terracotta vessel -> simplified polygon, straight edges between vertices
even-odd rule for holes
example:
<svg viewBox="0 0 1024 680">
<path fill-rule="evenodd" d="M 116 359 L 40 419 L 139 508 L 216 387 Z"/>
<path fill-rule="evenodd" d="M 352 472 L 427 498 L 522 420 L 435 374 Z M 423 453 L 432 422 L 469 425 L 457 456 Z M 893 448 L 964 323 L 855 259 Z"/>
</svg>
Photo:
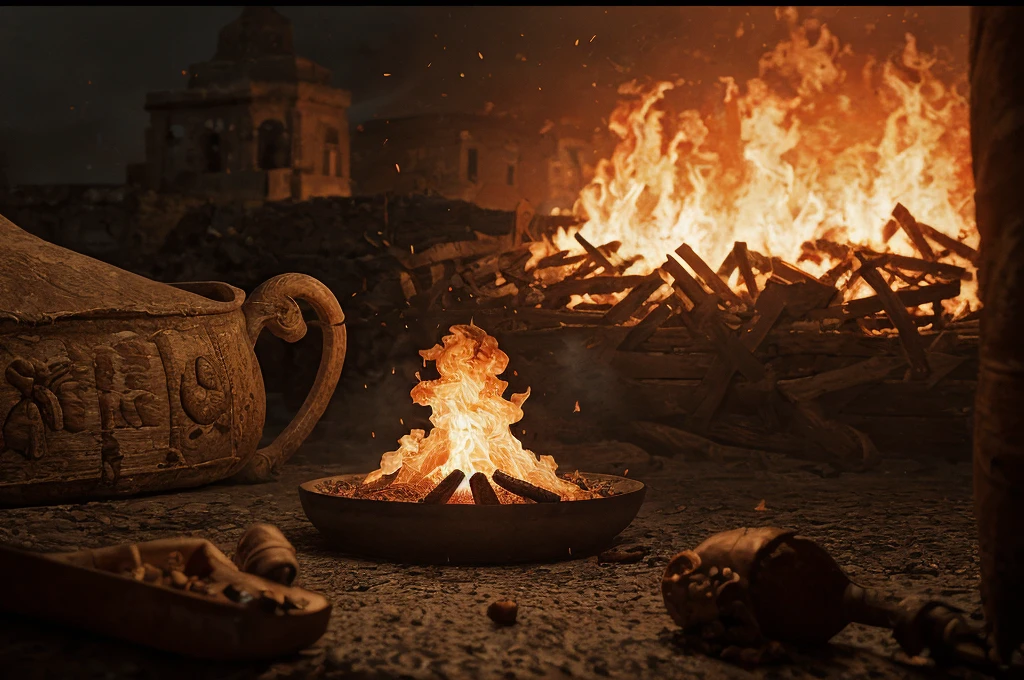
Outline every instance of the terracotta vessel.
<svg viewBox="0 0 1024 680">
<path fill-rule="evenodd" d="M 323 283 L 303 274 L 284 274 L 261 284 L 247 301 L 242 290 L 217 281 L 164 285 L 37 239 L 0 216 L 0 505 L 67 502 L 194 486 L 236 476 L 248 481 L 268 480 L 309 434 L 326 407 L 339 378 L 346 350 L 345 318 L 336 299 Z M 323 332 L 323 355 L 313 387 L 293 421 L 269 446 L 257 450 L 265 417 L 265 391 L 253 346 L 263 327 L 291 343 L 303 338 L 307 328 L 296 300 L 305 300 L 315 312 Z"/>
</svg>

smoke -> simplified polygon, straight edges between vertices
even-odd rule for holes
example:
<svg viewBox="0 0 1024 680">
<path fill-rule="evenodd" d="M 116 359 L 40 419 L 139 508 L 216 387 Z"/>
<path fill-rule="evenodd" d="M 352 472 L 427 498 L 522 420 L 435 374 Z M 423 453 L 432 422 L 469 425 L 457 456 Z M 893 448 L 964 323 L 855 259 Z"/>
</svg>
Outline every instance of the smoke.
<svg viewBox="0 0 1024 680">
<path fill-rule="evenodd" d="M 630 80 L 685 78 L 695 100 L 709 96 L 703 89 L 723 75 L 743 80 L 755 74 L 759 55 L 785 35 L 785 24 L 771 7 L 284 7 L 279 10 L 293 21 L 297 51 L 334 71 L 334 84 L 353 92 L 352 124 L 371 118 L 449 111 L 480 111 L 491 101 L 497 109 L 539 122 L 572 116 L 598 127 L 615 106 L 617 87 Z M 146 92 L 184 87 L 183 68 L 213 56 L 218 30 L 240 11 L 225 7 L 154 7 L 114 8 L 0 7 L 0 91 L 14 94 L 0 110 L 0 127 L 20 142 L 8 151 L 12 183 L 121 182 L 124 164 L 142 160 Z M 857 51 L 888 54 L 902 46 L 905 32 L 917 35 L 921 49 L 944 48 L 954 68 L 966 69 L 968 9 L 964 7 L 805 7 L 799 13 L 822 20 Z"/>
</svg>

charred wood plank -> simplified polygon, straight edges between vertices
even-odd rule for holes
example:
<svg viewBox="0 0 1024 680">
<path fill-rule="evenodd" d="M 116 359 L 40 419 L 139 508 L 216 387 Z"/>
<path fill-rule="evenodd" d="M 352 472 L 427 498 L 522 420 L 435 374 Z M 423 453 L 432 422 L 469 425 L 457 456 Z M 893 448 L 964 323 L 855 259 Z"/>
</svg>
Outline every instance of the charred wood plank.
<svg viewBox="0 0 1024 680">
<path fill-rule="evenodd" d="M 970 418 L 977 384 L 975 380 L 957 380 L 947 379 L 932 387 L 921 381 L 909 382 L 890 380 L 866 386 L 850 400 L 834 409 L 838 413 L 864 415 L 875 415 L 899 417 Z M 833 407 L 831 399 L 822 401 Z"/>
<path fill-rule="evenodd" d="M 734 243 L 733 256 L 740 273 L 742 279 L 752 300 L 756 300 L 759 294 L 758 285 L 751 266 L 746 242 L 738 241 Z"/>
<path fill-rule="evenodd" d="M 701 402 L 690 418 L 696 429 L 705 430 L 723 401 L 737 369 L 736 365 L 725 361 L 718 361 L 709 370 L 700 388 L 702 396 Z M 761 295 L 755 308 L 757 319 L 751 327 L 740 336 L 739 341 L 745 350 L 749 352 L 756 351 L 778 320 L 786 306 L 786 301 L 783 287 L 769 285 Z"/>
<path fill-rule="evenodd" d="M 544 503 L 557 502 L 561 501 L 561 497 L 555 493 L 511 476 L 500 470 L 496 470 L 492 476 L 492 480 L 499 486 L 507 491 L 521 497 L 540 503 Z"/>
<path fill-rule="evenodd" d="M 580 255 L 570 255 L 568 250 L 564 250 L 557 253 L 545 257 L 538 261 L 533 271 L 554 267 L 558 267 L 571 265 L 580 263 L 588 257 L 586 254 Z"/>
<path fill-rule="evenodd" d="M 861 262 L 860 273 L 865 282 L 874 289 L 880 300 L 886 313 L 899 333 L 900 339 L 911 365 L 911 376 L 919 379 L 927 377 L 930 371 L 923 343 L 915 325 L 902 301 L 887 285 L 873 263 L 858 252 L 857 257 Z"/>
<path fill-rule="evenodd" d="M 900 229 L 899 224 L 895 219 L 889 219 L 884 227 L 883 226 L 882 235 L 883 243 L 888 243 L 891 239 Z"/>
<path fill-rule="evenodd" d="M 826 309 L 809 311 L 805 316 L 809 319 L 816 320 L 833 319 L 846 320 L 866 316 L 880 312 L 884 310 L 884 304 L 880 294 L 850 301 L 842 305 L 837 305 Z M 896 291 L 890 291 L 903 307 L 916 307 L 920 305 L 955 297 L 960 294 L 961 284 L 959 280 Z"/>
<path fill-rule="evenodd" d="M 501 505 L 500 501 L 497 496 L 486 475 L 481 472 L 476 472 L 470 478 L 470 488 L 474 499 L 474 503 L 478 505 Z"/>
<path fill-rule="evenodd" d="M 662 267 L 667 273 L 671 275 L 674 281 L 674 285 L 682 292 L 686 300 L 691 303 L 693 307 L 697 307 L 712 297 L 690 273 L 677 261 L 669 256 Z"/>
<path fill-rule="evenodd" d="M 871 358 L 853 365 L 804 378 L 778 381 L 777 386 L 786 397 L 795 402 L 815 400 L 824 395 L 851 387 L 882 381 L 896 369 L 907 364 L 902 357 L 881 356 Z"/>
<path fill-rule="evenodd" d="M 734 250 L 731 250 L 726 256 L 717 271 L 717 275 L 726 281 L 737 268 L 737 264 Z"/>
<path fill-rule="evenodd" d="M 964 243 L 924 223 L 918 222 L 918 226 L 924 236 L 928 238 L 940 246 L 954 253 L 976 265 L 979 255 L 978 251 Z"/>
<path fill-rule="evenodd" d="M 455 470 L 447 476 L 429 493 L 420 501 L 425 504 L 446 504 L 450 499 L 465 478 L 465 473 L 460 470 Z"/>
<path fill-rule="evenodd" d="M 437 244 L 420 253 L 413 254 L 407 253 L 395 253 L 396 258 L 408 269 L 430 266 L 460 258 L 477 257 L 497 252 L 505 246 L 505 241 L 498 238 L 458 241 Z"/>
<path fill-rule="evenodd" d="M 641 307 L 664 283 L 657 271 L 645 277 L 631 289 L 627 295 L 610 309 L 603 318 L 602 322 L 609 325 L 617 325 L 625 322 L 631 318 Z"/>
<path fill-rule="evenodd" d="M 877 253 L 867 250 L 862 250 L 862 252 L 876 262 L 876 266 L 888 265 L 907 271 L 931 274 L 941 279 L 948 280 L 954 280 L 963 279 L 967 273 L 965 269 L 958 266 L 937 261 L 930 261 L 917 258 L 889 253 Z"/>
<path fill-rule="evenodd" d="M 689 245 L 684 243 L 675 250 L 676 254 L 686 262 L 703 282 L 707 286 L 724 300 L 736 305 L 742 304 L 742 300 L 728 286 Z"/>
<path fill-rule="evenodd" d="M 722 323 L 717 315 L 717 307 L 710 301 L 705 301 L 693 314 L 685 308 L 681 299 L 667 301 L 681 317 L 686 325 L 702 332 L 714 343 L 719 354 L 726 362 L 740 372 L 749 380 L 757 382 L 765 378 L 764 368 L 760 362 Z"/>
<path fill-rule="evenodd" d="M 624 268 L 612 262 L 612 259 L 605 254 L 602 250 L 594 246 L 582 236 L 581 232 L 576 232 L 574 235 L 575 240 L 580 244 L 591 258 L 595 264 L 604 268 L 607 273 L 616 273 L 621 274 Z"/>
<path fill-rule="evenodd" d="M 610 366 L 621 375 L 634 379 L 703 379 L 713 362 L 715 354 L 653 354 L 631 351 L 618 351 L 611 357 Z"/>
<path fill-rule="evenodd" d="M 852 255 L 848 255 L 819 278 L 819 281 L 824 284 L 835 287 L 841 277 L 853 268 L 854 262 Z"/>
<path fill-rule="evenodd" d="M 936 256 L 934 252 L 923 234 L 917 221 L 905 206 L 898 202 L 891 214 L 896 220 L 899 225 L 909 237 L 916 250 L 920 253 L 925 260 L 932 261 L 936 261 Z"/>
<path fill-rule="evenodd" d="M 809 274 L 798 267 L 787 262 L 778 257 L 773 257 L 770 259 L 771 267 L 771 273 L 786 283 L 790 283 L 807 282 L 821 285 L 817 278 Z"/>
<path fill-rule="evenodd" d="M 629 276 L 598 276 L 581 279 L 567 280 L 547 286 L 544 290 L 546 296 L 552 298 L 561 298 L 573 295 L 594 294 L 608 294 L 622 291 L 644 283 L 650 277 L 637 275 Z"/>
<path fill-rule="evenodd" d="M 658 304 L 635 326 L 629 332 L 619 347 L 623 351 L 633 351 L 652 337 L 674 312 L 673 307 L 665 302 Z"/>
</svg>

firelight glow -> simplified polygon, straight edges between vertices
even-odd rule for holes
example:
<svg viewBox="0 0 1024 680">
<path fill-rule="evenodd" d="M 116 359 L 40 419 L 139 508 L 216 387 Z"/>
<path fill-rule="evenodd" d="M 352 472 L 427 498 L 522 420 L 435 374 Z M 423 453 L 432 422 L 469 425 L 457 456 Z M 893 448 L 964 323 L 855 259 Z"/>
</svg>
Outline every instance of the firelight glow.
<svg viewBox="0 0 1024 680">
<path fill-rule="evenodd" d="M 760 58 L 759 76 L 740 87 L 733 79 L 724 79 L 724 116 L 716 119 L 691 109 L 674 114 L 666 100 L 678 83 L 663 82 L 649 88 L 630 83 L 619 89 L 624 98 L 611 117 L 609 127 L 619 140 L 612 157 L 601 162 L 576 203 L 575 212 L 584 222 L 579 231 L 594 245 L 621 241 L 620 255 L 642 255 L 629 273 L 649 273 L 684 241 L 715 269 L 739 240 L 762 254 L 793 262 L 817 276 L 839 262 L 816 239 L 910 256 L 919 256 L 903 231 L 886 241 L 882 230 L 897 202 L 904 204 L 917 219 L 976 249 L 979 238 L 974 217 L 967 96 L 933 74 L 939 60 L 918 51 L 914 37 L 908 34 L 901 55 L 883 63 L 856 55 L 825 27 L 812 20 L 800 23 L 793 9 L 778 14 L 789 23 L 790 37 Z M 582 252 L 570 229 L 554 236 L 549 248 Z M 975 281 L 965 281 L 955 307 L 978 306 Z M 871 292 L 861 283 L 847 290 L 847 299 Z M 973 272 L 974 265 L 953 254 L 948 260 Z"/>
<path fill-rule="evenodd" d="M 577 486 L 556 476 L 557 465 L 552 456 L 538 456 L 523 447 L 509 427 L 523 418 L 522 406 L 530 392 L 512 394 L 509 401 L 502 396 L 509 384 L 496 377 L 506 370 L 510 358 L 498 348 L 497 340 L 472 324 L 452 326 L 440 345 L 419 352 L 425 361 L 435 361 L 440 378 L 436 380 L 422 380 L 410 391 L 414 402 L 432 408 L 431 422 L 434 426 L 429 435 L 416 428 L 399 440 L 399 449 L 383 454 L 380 468 L 366 477 L 364 484 L 400 470 L 395 484 L 414 484 L 426 479 L 435 484 L 455 470 L 464 472 L 467 479 L 479 471 L 489 476 L 499 469 L 515 477 L 559 494 L 565 499 L 580 498 L 586 494 Z"/>
</svg>

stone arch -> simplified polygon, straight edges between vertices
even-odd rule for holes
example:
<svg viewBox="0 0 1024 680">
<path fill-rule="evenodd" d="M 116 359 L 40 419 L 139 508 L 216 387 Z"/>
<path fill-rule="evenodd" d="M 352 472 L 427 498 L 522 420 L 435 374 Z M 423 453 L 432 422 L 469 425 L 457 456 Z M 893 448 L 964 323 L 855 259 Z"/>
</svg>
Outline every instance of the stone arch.
<svg viewBox="0 0 1024 680">
<path fill-rule="evenodd" d="M 287 130 L 283 122 L 275 119 L 269 119 L 262 122 L 258 129 L 258 164 L 260 169 L 267 170 L 289 167 L 290 163 L 290 148 Z"/>
</svg>

